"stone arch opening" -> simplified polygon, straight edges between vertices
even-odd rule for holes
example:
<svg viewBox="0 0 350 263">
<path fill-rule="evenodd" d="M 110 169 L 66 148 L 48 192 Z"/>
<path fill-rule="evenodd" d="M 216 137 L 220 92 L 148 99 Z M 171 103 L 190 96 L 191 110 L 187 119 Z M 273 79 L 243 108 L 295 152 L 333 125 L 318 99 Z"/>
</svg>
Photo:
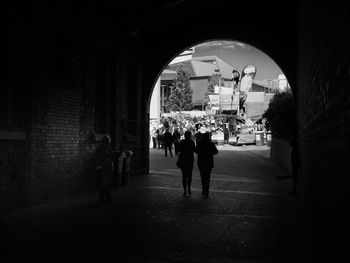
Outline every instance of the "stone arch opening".
<svg viewBox="0 0 350 263">
<path fill-rule="evenodd" d="M 244 74 L 245 66 L 252 65 L 256 65 L 256 72 L 259 72 L 258 79 L 254 79 L 251 87 L 256 93 L 250 92 L 250 101 L 252 105 L 255 103 L 265 103 L 264 108 L 259 110 L 260 117 L 256 119 L 248 118 L 253 127 L 249 133 L 250 136 L 246 136 L 246 141 L 242 140 L 242 135 L 237 139 L 238 136 L 234 136 L 235 131 L 230 132 L 228 139 L 217 136 L 215 143 L 220 147 L 223 145 L 233 146 L 236 140 L 236 145 L 265 145 L 271 146 L 271 133 L 264 133 L 262 138 L 263 142 L 260 144 L 256 140 L 261 138 L 254 131 L 261 128 L 256 126 L 264 110 L 266 110 L 269 101 L 277 90 L 289 89 L 291 88 L 284 72 L 272 58 L 260 49 L 253 45 L 240 41 L 229 39 L 220 39 L 214 38 L 201 41 L 186 47 L 178 53 L 170 58 L 157 75 L 148 98 L 148 107 L 150 126 L 150 137 L 149 166 L 150 172 L 158 172 L 181 173 L 179 169 L 175 166 L 176 159 L 172 160 L 171 165 L 169 161 L 160 160 L 165 157 L 163 151 L 157 153 L 158 157 L 154 157 L 155 152 L 152 151 L 153 145 L 152 129 L 159 126 L 162 115 L 165 116 L 160 109 L 164 104 L 164 96 L 169 96 L 163 88 L 167 85 L 162 83 L 162 77 L 164 74 L 166 82 L 171 82 L 171 75 L 175 72 L 170 72 L 172 67 L 169 65 L 177 65 L 180 63 L 191 64 L 192 60 L 196 63 L 203 64 L 208 63 L 207 66 L 220 68 L 221 65 L 212 65 L 213 61 L 216 63 L 226 63 L 228 58 L 224 58 L 223 61 L 217 62 L 222 59 L 217 55 L 209 55 L 193 56 L 196 48 L 204 45 L 213 46 L 217 45 L 218 50 L 222 44 L 222 53 L 233 53 L 234 48 L 249 49 L 252 54 L 259 54 L 258 63 L 254 62 L 254 58 L 251 57 L 244 62 L 240 62 L 240 64 L 225 68 L 224 84 L 225 88 L 233 87 L 234 80 L 233 71 L 238 72 L 239 77 L 241 85 L 241 78 Z M 287 169 L 291 169 L 290 164 L 290 147 L 286 141 L 275 146 L 276 151 L 272 155 L 279 156 L 283 155 L 283 158 L 279 159 L 274 157 L 279 164 L 286 167 Z M 261 65 L 265 63 L 263 61 L 267 62 L 275 67 L 276 72 L 275 79 L 265 77 L 265 82 L 262 77 L 271 73 L 261 74 Z M 214 69 L 212 75 L 203 76 L 197 70 L 203 70 L 207 73 L 209 69 L 197 68 L 191 68 L 192 73 L 198 74 L 196 80 L 199 80 L 198 76 L 203 77 L 207 82 L 206 86 L 202 87 L 206 89 L 210 79 L 215 73 Z M 159 111 L 157 112 L 159 119 L 155 120 L 152 114 L 152 100 L 154 100 L 154 92 L 158 92 L 157 97 L 158 103 L 157 107 Z M 240 112 L 233 113 L 231 104 L 231 112 L 226 112 L 226 114 L 239 116 Z M 162 163 L 158 168 L 154 162 Z M 241 55 L 248 51 L 246 49 L 245 52 L 240 51 Z M 223 173 L 213 171 L 219 175 Z M 267 156 L 271 154 L 269 152 L 264 155 Z M 153 121 L 157 125 L 152 125 Z M 151 159 L 158 158 L 157 161 Z M 229 58 L 231 64 L 232 58 Z M 246 118 L 246 112 L 244 112 Z M 196 166 L 196 160 L 194 165 Z"/>
</svg>

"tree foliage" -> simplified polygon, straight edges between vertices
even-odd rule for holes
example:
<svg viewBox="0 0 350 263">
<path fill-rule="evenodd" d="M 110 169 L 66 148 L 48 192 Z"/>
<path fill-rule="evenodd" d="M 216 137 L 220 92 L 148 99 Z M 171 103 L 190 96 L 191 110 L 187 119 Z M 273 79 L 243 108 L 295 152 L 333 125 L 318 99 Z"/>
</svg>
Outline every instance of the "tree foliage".
<svg viewBox="0 0 350 263">
<path fill-rule="evenodd" d="M 192 101 L 192 90 L 190 86 L 190 74 L 186 68 L 182 65 L 180 65 L 177 69 L 177 75 L 175 79 L 174 80 L 174 84 L 173 86 L 171 95 L 169 97 L 168 105 L 167 105 L 170 110 L 174 111 L 178 111 L 180 112 L 186 110 L 190 110 L 193 108 Z"/>
<path fill-rule="evenodd" d="M 225 84 L 222 78 L 221 79 L 221 74 L 218 70 L 216 73 L 212 74 L 212 75 L 209 81 L 208 86 L 208 91 L 209 93 L 213 93 L 214 91 L 214 87 L 216 86 L 225 87 Z"/>
<path fill-rule="evenodd" d="M 294 106 L 294 102 L 292 93 L 290 89 L 280 92 L 276 93 L 271 100 L 269 104 L 268 108 L 264 113 L 262 117 L 266 119 L 265 126 L 267 130 L 271 130 L 272 135 L 277 138 L 284 139 L 288 141 L 291 141 L 293 135 L 293 131 L 295 123 Z"/>
<path fill-rule="evenodd" d="M 216 73 L 212 74 L 212 76 L 210 78 L 208 85 L 208 91 L 206 92 L 204 100 L 206 104 L 209 102 L 209 96 L 207 95 L 214 93 L 215 88 L 214 87 L 216 86 L 225 87 L 225 84 L 222 78 L 221 79 L 221 75 L 220 71 L 217 70 Z"/>
</svg>

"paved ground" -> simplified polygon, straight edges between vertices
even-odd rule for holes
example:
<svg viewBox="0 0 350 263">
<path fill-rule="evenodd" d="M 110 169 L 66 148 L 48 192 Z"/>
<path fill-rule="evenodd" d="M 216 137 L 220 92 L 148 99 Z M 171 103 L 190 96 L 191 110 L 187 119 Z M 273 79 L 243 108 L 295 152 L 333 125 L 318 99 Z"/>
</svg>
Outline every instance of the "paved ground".
<svg viewBox="0 0 350 263">
<path fill-rule="evenodd" d="M 219 147 L 219 153 L 215 158 L 215 167 L 212 174 L 210 199 L 203 199 L 200 193 L 200 183 L 197 166 L 194 170 L 193 193 L 191 197 L 182 197 L 181 175 L 175 164 L 176 157 L 164 157 L 162 150 L 151 150 L 151 175 L 132 177 L 128 186 L 113 190 L 114 204 L 96 202 L 97 194 L 86 194 L 73 198 L 52 200 L 44 204 L 11 212 L 3 219 L 5 258 L 2 262 L 42 261 L 47 262 L 83 262 L 87 260 L 103 260 L 123 262 L 293 262 L 293 253 L 295 233 L 293 226 L 296 203 L 295 197 L 288 196 L 291 182 L 287 172 L 269 161 L 269 149 L 266 145 L 261 147 L 251 146 L 231 147 Z"/>
</svg>

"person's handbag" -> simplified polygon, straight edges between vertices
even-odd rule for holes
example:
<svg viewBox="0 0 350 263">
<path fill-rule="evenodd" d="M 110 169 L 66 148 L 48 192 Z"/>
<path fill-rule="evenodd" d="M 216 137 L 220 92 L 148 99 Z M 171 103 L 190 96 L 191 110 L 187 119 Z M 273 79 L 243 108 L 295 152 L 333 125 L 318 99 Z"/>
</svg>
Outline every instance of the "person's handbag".
<svg viewBox="0 0 350 263">
<path fill-rule="evenodd" d="M 178 168 L 182 168 L 183 163 L 183 159 L 180 154 L 179 156 L 178 154 L 178 158 L 176 164 L 176 165 Z"/>
</svg>

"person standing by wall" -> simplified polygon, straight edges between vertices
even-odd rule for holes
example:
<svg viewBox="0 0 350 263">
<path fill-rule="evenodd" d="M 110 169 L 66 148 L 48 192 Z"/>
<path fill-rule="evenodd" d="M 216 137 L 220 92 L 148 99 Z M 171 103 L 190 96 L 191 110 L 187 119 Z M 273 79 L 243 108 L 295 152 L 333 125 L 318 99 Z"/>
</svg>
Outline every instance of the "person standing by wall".
<svg viewBox="0 0 350 263">
<path fill-rule="evenodd" d="M 101 143 L 97 148 L 95 154 L 96 165 L 96 169 L 98 177 L 99 185 L 99 201 L 103 201 L 107 200 L 109 202 L 113 202 L 111 196 L 111 190 L 110 192 L 112 181 L 112 172 L 113 168 L 112 155 L 112 150 L 110 146 L 111 140 L 110 136 L 102 136 Z"/>
<path fill-rule="evenodd" d="M 183 187 L 184 191 L 183 196 L 191 195 L 191 189 L 192 173 L 194 160 L 194 156 L 195 144 L 191 137 L 192 137 L 192 135 L 190 131 L 186 131 L 184 135 L 185 139 L 182 139 L 179 144 L 179 153 L 178 160 L 176 164 L 181 170 L 182 172 Z"/>
<path fill-rule="evenodd" d="M 201 180 L 202 184 L 202 194 L 207 198 L 209 197 L 209 193 L 210 177 L 212 169 L 214 166 L 214 162 L 213 155 L 217 155 L 218 151 L 214 143 L 210 141 L 209 132 L 208 134 L 207 132 L 202 134 L 202 138 L 201 142 L 197 144 L 195 148 L 195 152 L 198 156 L 197 160 L 197 164 L 200 171 Z"/>
</svg>

